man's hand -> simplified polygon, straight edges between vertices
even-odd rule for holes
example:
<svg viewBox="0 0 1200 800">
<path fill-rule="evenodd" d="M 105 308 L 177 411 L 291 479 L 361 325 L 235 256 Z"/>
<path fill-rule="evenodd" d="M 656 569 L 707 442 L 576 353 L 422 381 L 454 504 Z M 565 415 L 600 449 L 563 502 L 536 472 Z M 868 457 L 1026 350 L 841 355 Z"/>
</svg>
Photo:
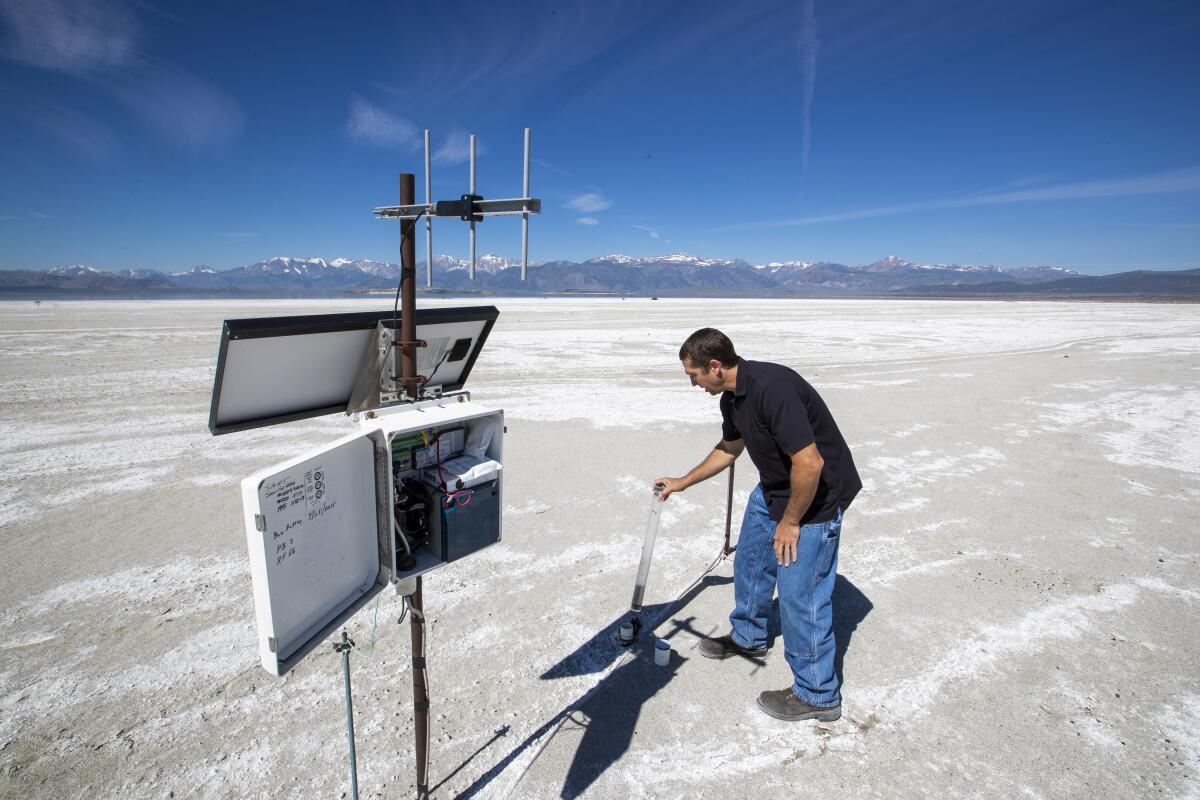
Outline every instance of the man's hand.
<svg viewBox="0 0 1200 800">
<path fill-rule="evenodd" d="M 667 500 L 672 493 L 678 491 L 682 491 L 688 487 L 682 478 L 663 477 L 655 479 L 652 483 L 652 487 L 662 487 L 659 496 L 663 501 Z"/>
<path fill-rule="evenodd" d="M 732 464 L 744 449 L 744 443 L 740 440 L 721 440 L 702 462 L 681 478 L 669 477 L 659 477 L 652 482 L 652 487 L 661 486 L 660 497 L 665 501 L 674 492 L 680 492 L 717 474 Z"/>
<path fill-rule="evenodd" d="M 775 529 L 774 542 L 774 548 L 778 564 L 785 567 L 797 561 L 796 548 L 800 533 L 800 526 L 788 524 L 785 520 L 780 520 Z"/>
</svg>

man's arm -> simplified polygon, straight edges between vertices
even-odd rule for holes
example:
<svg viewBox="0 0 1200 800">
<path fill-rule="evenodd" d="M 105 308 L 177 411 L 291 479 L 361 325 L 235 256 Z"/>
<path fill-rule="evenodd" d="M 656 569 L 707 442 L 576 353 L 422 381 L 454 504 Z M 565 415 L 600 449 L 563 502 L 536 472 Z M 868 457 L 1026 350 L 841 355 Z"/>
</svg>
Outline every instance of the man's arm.
<svg viewBox="0 0 1200 800">
<path fill-rule="evenodd" d="M 782 517 L 776 527 L 774 541 L 777 563 L 785 567 L 796 561 L 796 546 L 799 536 L 800 520 L 811 504 L 817 490 L 823 465 L 823 460 L 814 442 L 791 455 L 790 484 L 790 497 Z"/>
<path fill-rule="evenodd" d="M 662 477 L 655 480 L 652 485 L 663 486 L 660 495 L 664 501 L 674 492 L 680 491 L 714 476 L 731 465 L 744 450 L 744 442 L 740 439 L 735 440 L 721 440 L 702 462 L 681 478 Z"/>
</svg>

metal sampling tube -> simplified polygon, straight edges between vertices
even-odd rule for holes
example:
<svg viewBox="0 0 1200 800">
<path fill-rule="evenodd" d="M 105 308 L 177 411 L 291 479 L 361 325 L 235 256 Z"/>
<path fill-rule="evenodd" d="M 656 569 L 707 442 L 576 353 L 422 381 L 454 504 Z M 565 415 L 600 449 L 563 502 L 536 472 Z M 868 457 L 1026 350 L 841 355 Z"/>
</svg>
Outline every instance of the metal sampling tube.
<svg viewBox="0 0 1200 800">
<path fill-rule="evenodd" d="M 636 614 L 641 612 L 657 532 L 663 503 L 659 487 L 655 487 L 654 493 L 651 503 L 641 558 L 630 609 Z"/>
</svg>

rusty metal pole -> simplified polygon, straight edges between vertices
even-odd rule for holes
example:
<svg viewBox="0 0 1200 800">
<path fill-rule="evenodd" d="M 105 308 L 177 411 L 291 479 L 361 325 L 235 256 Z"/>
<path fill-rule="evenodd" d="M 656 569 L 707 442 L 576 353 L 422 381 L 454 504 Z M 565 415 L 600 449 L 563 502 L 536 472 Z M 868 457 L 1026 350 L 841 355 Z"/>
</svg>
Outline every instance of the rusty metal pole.
<svg viewBox="0 0 1200 800">
<path fill-rule="evenodd" d="M 430 703 L 428 695 L 426 675 L 425 638 L 425 620 L 423 612 L 422 585 L 422 576 L 417 576 L 416 581 L 416 589 L 409 599 L 413 670 L 414 723 L 415 731 L 417 778 L 417 800 L 428 800 L 429 729 L 429 715 Z"/>
<path fill-rule="evenodd" d="M 425 800 L 428 796 L 429 729 L 429 703 L 425 656 L 425 620 L 423 611 L 422 576 L 417 576 L 416 589 L 409 599 L 413 673 L 413 699 L 418 800 Z M 416 321 L 415 220 L 401 220 L 401 375 L 406 394 L 414 401 L 418 396 L 420 386 L 416 366 Z M 400 180 L 400 205 L 412 205 L 415 201 L 415 174 L 401 173 Z"/>
<path fill-rule="evenodd" d="M 410 399 L 416 399 L 420 389 L 416 367 L 416 284 L 415 261 L 415 234 L 416 220 L 401 220 L 401 306 L 402 312 L 400 338 L 401 356 L 401 373 L 405 391 Z M 403 172 L 400 176 L 400 205 L 411 205 L 415 203 L 415 175 Z"/>
</svg>

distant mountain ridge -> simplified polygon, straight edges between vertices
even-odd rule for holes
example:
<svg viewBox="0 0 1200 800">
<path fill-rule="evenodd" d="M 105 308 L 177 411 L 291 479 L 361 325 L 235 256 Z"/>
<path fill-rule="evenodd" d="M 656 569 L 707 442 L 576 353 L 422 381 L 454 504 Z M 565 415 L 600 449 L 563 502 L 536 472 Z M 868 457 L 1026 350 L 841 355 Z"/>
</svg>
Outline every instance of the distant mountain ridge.
<svg viewBox="0 0 1200 800">
<path fill-rule="evenodd" d="M 583 262 L 559 261 L 531 264 L 528 282 L 519 281 L 519 261 L 491 253 L 478 258 L 476 281 L 469 280 L 467 261 L 444 255 L 434 256 L 434 286 L 440 290 L 486 291 L 504 293 L 593 293 L 663 295 L 723 294 L 765 296 L 911 295 L 930 296 L 1121 294 L 1200 295 L 1196 271 L 1138 271 L 1107 276 L 1087 276 L 1066 268 L 1047 266 L 1008 268 L 990 265 L 918 264 L 892 255 L 867 265 L 852 266 L 838 263 L 797 260 L 752 264 L 742 259 L 703 258 L 684 253 L 655 256 L 602 255 Z M 81 264 L 42 270 L 0 271 L 0 292 L 57 292 L 146 294 L 167 293 L 338 294 L 393 289 L 399 277 L 399 264 L 363 259 L 275 257 L 224 271 L 202 264 L 175 273 L 146 269 L 102 270 Z M 424 261 L 418 265 L 419 285 L 423 286 Z"/>
</svg>

